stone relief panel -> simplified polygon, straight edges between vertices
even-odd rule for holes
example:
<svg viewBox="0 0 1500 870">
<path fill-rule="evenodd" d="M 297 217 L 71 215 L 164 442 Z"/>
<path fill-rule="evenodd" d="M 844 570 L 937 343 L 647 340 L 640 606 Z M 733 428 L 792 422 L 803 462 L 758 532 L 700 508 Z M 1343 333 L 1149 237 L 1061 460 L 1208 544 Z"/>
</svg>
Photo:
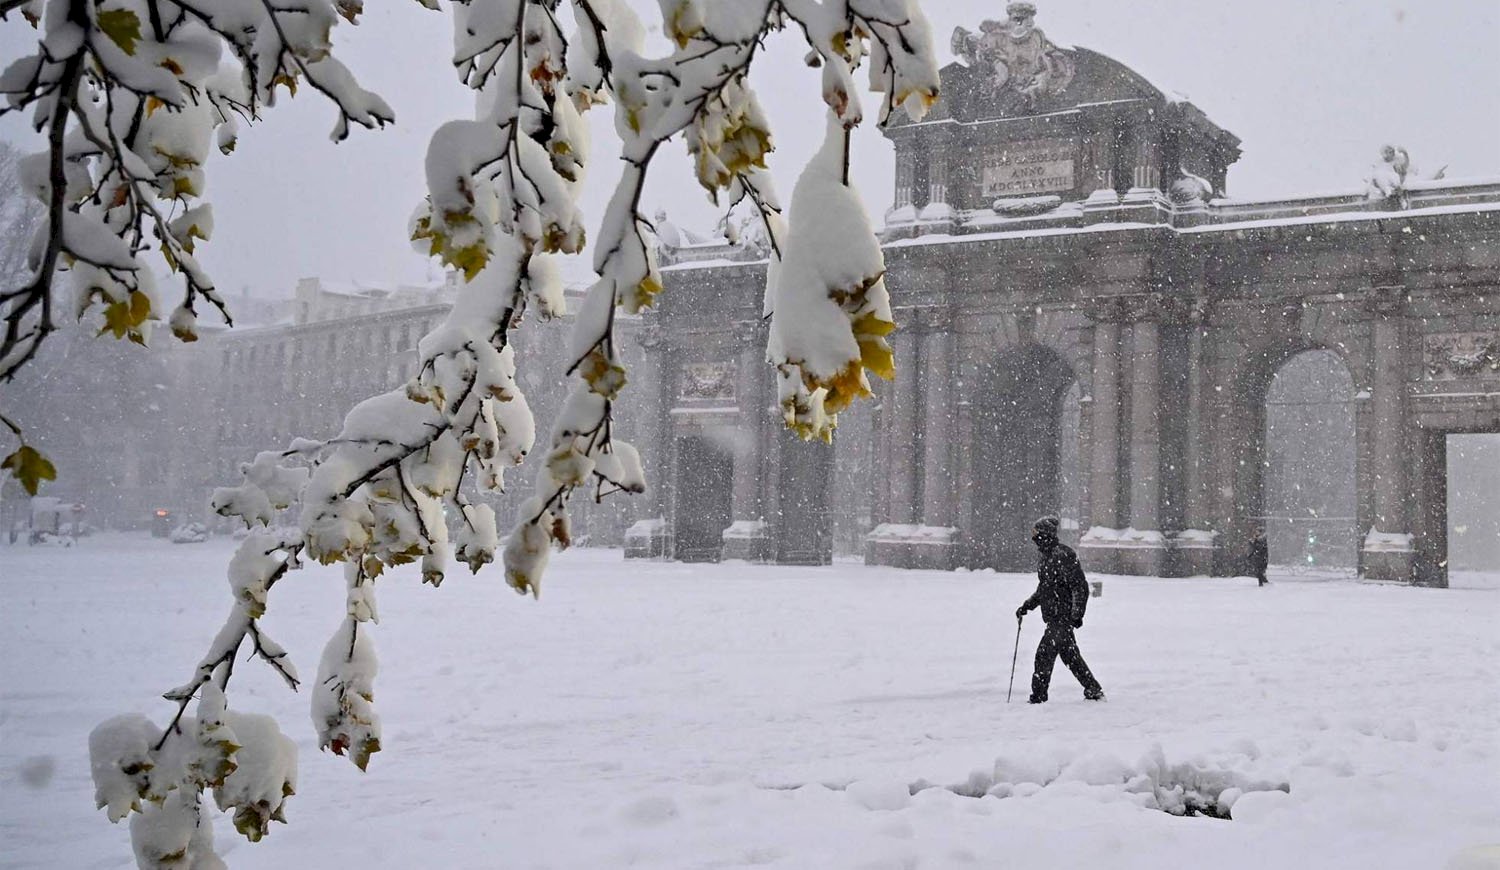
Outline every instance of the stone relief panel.
<svg viewBox="0 0 1500 870">
<path fill-rule="evenodd" d="M 1425 337 L 1424 360 L 1426 379 L 1433 381 L 1446 381 L 1475 378 L 1500 378 L 1500 334 L 1493 332 L 1434 333 Z"/>
<path fill-rule="evenodd" d="M 736 365 L 731 362 L 696 362 L 683 365 L 679 381 L 679 397 L 684 400 L 734 402 L 736 398 Z"/>
</svg>

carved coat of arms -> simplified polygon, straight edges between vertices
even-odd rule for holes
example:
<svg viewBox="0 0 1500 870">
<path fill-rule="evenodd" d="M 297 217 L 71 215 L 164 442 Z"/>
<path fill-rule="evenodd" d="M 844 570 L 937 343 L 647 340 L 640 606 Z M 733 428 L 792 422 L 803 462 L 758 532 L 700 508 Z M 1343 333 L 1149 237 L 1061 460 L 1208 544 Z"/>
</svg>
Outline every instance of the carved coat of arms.
<svg viewBox="0 0 1500 870">
<path fill-rule="evenodd" d="M 1035 24 L 1036 7 L 1030 2 L 1012 2 L 1007 7 L 1007 21 L 984 20 L 978 34 L 958 27 L 952 36 L 952 48 L 971 68 L 994 70 L 993 85 L 997 91 L 1013 91 L 1027 98 L 1057 95 L 1066 89 L 1076 75 L 1076 66 L 1066 53 L 1056 47 Z"/>
<path fill-rule="evenodd" d="M 693 400 L 722 400 L 734 401 L 736 394 L 735 383 L 736 369 L 733 363 L 721 362 L 686 363 L 682 368 L 679 394 L 681 398 Z"/>
<path fill-rule="evenodd" d="M 1428 335 L 1426 341 L 1426 367 L 1428 380 L 1450 380 L 1474 378 L 1500 377 L 1500 337 L 1493 333 L 1475 332 Z"/>
</svg>

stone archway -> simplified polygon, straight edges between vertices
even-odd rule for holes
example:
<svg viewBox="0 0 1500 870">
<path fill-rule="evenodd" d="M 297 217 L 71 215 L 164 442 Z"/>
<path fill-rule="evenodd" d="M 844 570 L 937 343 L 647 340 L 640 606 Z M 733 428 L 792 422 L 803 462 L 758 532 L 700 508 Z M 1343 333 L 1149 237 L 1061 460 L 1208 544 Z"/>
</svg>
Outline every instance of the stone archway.
<svg viewBox="0 0 1500 870">
<path fill-rule="evenodd" d="M 1008 350 L 985 369 L 973 398 L 972 460 L 973 474 L 970 563 L 974 567 L 989 567 L 1004 571 L 1028 572 L 1035 568 L 1035 551 L 1029 540 L 1030 527 L 1039 516 L 1059 513 L 1066 501 L 1063 492 L 1065 482 L 1078 476 L 1063 474 L 1064 399 L 1077 379 L 1073 370 L 1057 352 L 1038 344 L 1026 344 Z"/>
<path fill-rule="evenodd" d="M 1359 487 L 1360 428 L 1362 423 L 1356 408 L 1356 388 L 1350 365 L 1340 353 L 1323 347 L 1281 343 L 1249 352 L 1234 389 L 1234 419 L 1224 446 L 1233 460 L 1226 470 L 1230 486 L 1229 521 L 1219 541 L 1216 573 L 1230 575 L 1246 573 L 1249 541 L 1256 531 L 1267 531 L 1273 563 L 1285 563 L 1294 556 L 1304 564 L 1311 546 L 1315 564 L 1321 551 L 1325 559 L 1345 562 L 1352 547 L 1358 561 L 1358 530 L 1365 495 Z M 1308 495 L 1308 462 L 1321 466 L 1325 487 L 1335 487 L 1339 492 Z M 1307 541 L 1313 526 L 1336 526 L 1337 560 L 1321 540 Z M 1291 519 L 1291 511 L 1307 512 L 1307 502 L 1315 496 L 1320 500 L 1309 519 Z M 1334 412 L 1335 420 L 1324 414 L 1298 414 L 1298 409 L 1315 406 Z M 1320 454 L 1314 457 L 1303 456 L 1310 450 Z M 1285 431 L 1273 432 L 1271 427 L 1285 427 Z"/>
<path fill-rule="evenodd" d="M 1291 356 L 1276 369 L 1267 387 L 1264 402 L 1262 481 L 1259 490 L 1260 509 L 1253 515 L 1267 532 L 1271 564 L 1303 571 L 1356 574 L 1359 544 L 1355 390 L 1352 375 L 1336 353 L 1312 349 Z"/>
</svg>

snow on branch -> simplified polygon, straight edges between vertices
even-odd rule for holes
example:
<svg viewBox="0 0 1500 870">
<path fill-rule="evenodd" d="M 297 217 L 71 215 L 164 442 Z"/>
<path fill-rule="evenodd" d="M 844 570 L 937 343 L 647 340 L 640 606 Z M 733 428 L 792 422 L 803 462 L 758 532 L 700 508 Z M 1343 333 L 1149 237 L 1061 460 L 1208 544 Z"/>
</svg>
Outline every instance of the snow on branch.
<svg viewBox="0 0 1500 870">
<path fill-rule="evenodd" d="M 236 828 L 254 841 L 281 819 L 282 801 L 292 792 L 296 765 L 273 723 L 225 711 L 226 695 L 237 653 L 249 649 L 295 689 L 301 684 L 287 652 L 263 633 L 270 591 L 303 558 L 344 564 L 346 605 L 310 688 L 319 746 L 347 756 L 362 770 L 380 749 L 380 721 L 374 707 L 376 583 L 390 568 L 419 562 L 423 581 L 437 587 L 445 578 L 450 553 L 474 572 L 502 556 L 507 583 L 519 593 L 537 594 L 551 549 L 570 545 L 569 500 L 581 486 L 598 496 L 646 489 L 646 477 L 637 449 L 616 435 L 614 406 L 628 400 L 628 376 L 614 335 L 617 312 L 649 308 L 664 288 L 640 196 L 660 145 L 681 134 L 694 160 L 694 175 L 711 196 L 733 205 L 748 198 L 763 221 L 772 252 L 764 305 L 773 325 L 767 356 L 778 372 L 781 407 L 788 425 L 804 438 L 831 438 L 838 412 L 869 391 L 867 375 L 894 376 L 887 336 L 894 327 L 883 280 L 884 261 L 848 175 L 849 136 L 864 117 L 854 73 L 869 64 L 869 87 L 882 96 L 882 121 L 898 106 L 917 119 L 936 98 L 938 79 L 929 33 L 915 0 L 660 0 L 664 32 L 674 45 L 665 57 L 644 54 L 645 28 L 625 0 L 571 0 L 571 27 L 558 15 L 560 0 L 453 0 L 454 66 L 458 78 L 477 92 L 475 117 L 442 124 L 430 140 L 425 169 L 429 192 L 411 219 L 411 242 L 465 276 L 451 312 L 419 342 L 416 369 L 403 388 L 358 403 L 330 442 L 300 441 L 244 464 L 241 485 L 215 490 L 212 507 L 223 516 L 240 518 L 251 530 L 229 567 L 233 606 L 191 679 L 165 696 L 179 705 L 174 719 L 160 732 L 142 718 L 111 720 L 96 731 L 95 778 L 101 804 L 114 819 L 151 804 L 132 824 L 142 867 L 168 866 L 186 854 L 213 867 L 212 844 L 197 832 L 205 789 L 235 813 Z M 250 116 L 300 79 L 327 93 L 341 111 L 337 135 L 349 122 L 378 125 L 390 117 L 385 105 L 353 84 L 327 54 L 333 12 L 354 20 L 359 0 L 298 0 L 294 7 L 245 0 L 139 0 L 128 8 L 155 17 L 163 11 L 165 30 L 153 42 L 127 28 L 131 48 L 163 44 L 175 26 L 205 30 L 240 60 L 235 89 L 205 80 L 189 87 L 177 73 L 135 69 L 102 106 L 82 111 L 52 184 L 40 188 L 55 199 L 65 182 L 84 192 L 83 199 L 62 197 L 63 209 L 93 222 L 57 241 L 88 253 L 91 282 L 108 301 L 140 286 L 139 243 L 153 226 L 165 252 L 188 275 L 188 300 L 207 293 L 191 263 L 191 241 L 207 235 L 211 215 L 152 214 L 146 200 L 168 188 L 201 189 L 200 158 L 214 124 L 222 131 L 235 113 Z M 584 111 L 611 103 L 625 168 L 593 239 L 595 280 L 574 318 L 569 373 L 574 380 L 545 442 L 533 492 L 503 540 L 494 511 L 470 498 L 475 493 L 503 490 L 506 471 L 526 460 L 535 440 L 535 422 L 518 383 L 516 346 L 510 340 L 529 312 L 542 320 L 566 314 L 556 255 L 583 251 L 587 240 L 578 197 L 589 157 Z M 828 138 L 793 193 L 790 233 L 764 160 L 774 145 L 767 119 L 747 75 L 770 33 L 789 28 L 804 35 L 828 111 Z M 163 163 L 130 136 L 116 136 L 109 99 L 128 101 L 141 126 L 160 116 L 178 146 Z M 51 50 L 16 74 L 44 92 L 67 75 L 52 59 L 71 55 Z M 67 206 L 92 201 L 92 188 L 123 191 L 124 212 Z M 86 13 L 72 33 L 56 34 L 61 48 L 100 28 Z M 118 40 L 105 55 L 111 64 L 133 56 Z M 109 169 L 69 174 L 83 157 Z M 296 515 L 296 526 L 275 526 L 284 511 Z M 205 105 L 210 123 L 186 122 Z"/>
<path fill-rule="evenodd" d="M 5 18 L 15 11 L 37 31 L 36 50 L 11 62 L 0 74 L 0 114 L 28 113 L 34 128 L 46 136 L 47 150 L 28 158 L 22 170 L 25 190 L 46 206 L 46 217 L 28 253 L 29 276 L 20 287 L 0 286 L 0 380 L 10 380 L 58 326 L 58 276 L 67 274 L 71 292 L 69 313 L 80 318 L 96 308 L 103 315 L 101 332 L 145 345 L 155 324 L 165 321 L 180 340 L 195 341 L 198 302 L 205 301 L 232 322 L 224 301 L 196 257 L 196 245 L 213 236 L 212 208 L 202 200 L 206 188 L 205 167 L 212 147 L 226 154 L 233 150 L 240 121 L 252 122 L 276 102 L 279 88 L 293 94 L 302 83 L 323 94 L 339 111 L 333 138 L 344 139 L 351 123 L 374 128 L 394 120 L 386 101 L 360 87 L 351 72 L 333 56 L 331 33 L 340 20 L 356 23 L 362 0 L 57 0 L 51 3 L 10 1 L 0 7 Z M 153 280 L 143 255 L 154 250 L 182 283 L 175 307 Z"/>
</svg>

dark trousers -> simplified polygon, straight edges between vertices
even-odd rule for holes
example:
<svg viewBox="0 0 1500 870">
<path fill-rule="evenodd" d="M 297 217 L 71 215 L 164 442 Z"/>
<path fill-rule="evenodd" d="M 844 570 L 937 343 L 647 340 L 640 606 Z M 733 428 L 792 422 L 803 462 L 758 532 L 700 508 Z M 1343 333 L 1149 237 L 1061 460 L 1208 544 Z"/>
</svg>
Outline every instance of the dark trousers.
<svg viewBox="0 0 1500 870">
<path fill-rule="evenodd" d="M 1086 697 L 1102 694 L 1102 689 L 1085 662 L 1078 647 L 1073 629 L 1065 623 L 1047 625 L 1036 652 L 1030 699 L 1034 702 L 1046 701 L 1056 658 L 1060 657 L 1084 689 Z"/>
<path fill-rule="evenodd" d="M 1263 586 L 1268 584 L 1265 568 L 1257 568 L 1255 574 L 1258 581 L 1258 585 Z"/>
</svg>

